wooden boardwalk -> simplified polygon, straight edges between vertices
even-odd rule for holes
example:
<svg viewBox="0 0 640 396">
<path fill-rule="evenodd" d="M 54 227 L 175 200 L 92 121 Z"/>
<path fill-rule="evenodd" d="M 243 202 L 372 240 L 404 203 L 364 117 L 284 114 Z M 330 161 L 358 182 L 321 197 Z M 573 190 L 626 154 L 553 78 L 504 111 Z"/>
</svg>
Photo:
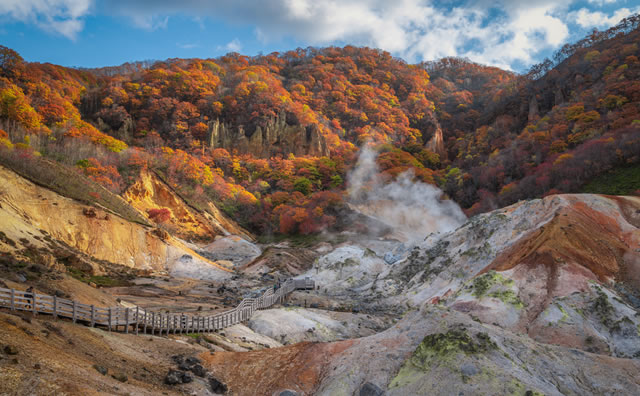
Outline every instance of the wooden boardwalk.
<svg viewBox="0 0 640 396">
<path fill-rule="evenodd" d="M 157 312 L 150 312 L 138 307 L 133 308 L 117 307 L 99 307 L 79 303 L 74 301 L 43 294 L 29 293 L 13 289 L 0 288 L 0 306 L 15 310 L 31 312 L 35 315 L 46 314 L 70 319 L 75 323 L 80 323 L 93 327 L 98 326 L 105 327 L 110 331 L 115 331 L 158 334 L 204 333 L 222 329 L 248 320 L 256 310 L 264 309 L 284 300 L 285 296 L 295 290 L 303 290 L 314 289 L 315 282 L 307 278 L 302 280 L 289 279 L 280 285 L 278 289 L 270 288 L 259 297 L 243 299 L 236 308 L 210 316 L 200 316 L 184 314 L 164 314 Z"/>
</svg>

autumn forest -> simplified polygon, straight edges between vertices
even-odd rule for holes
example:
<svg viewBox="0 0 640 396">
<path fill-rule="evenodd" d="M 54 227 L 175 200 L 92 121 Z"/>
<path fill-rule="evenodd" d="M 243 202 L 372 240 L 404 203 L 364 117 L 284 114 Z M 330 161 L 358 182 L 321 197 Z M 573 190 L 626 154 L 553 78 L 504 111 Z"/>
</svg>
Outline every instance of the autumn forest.
<svg viewBox="0 0 640 396">
<path fill-rule="evenodd" d="M 151 170 L 168 183 L 192 206 L 205 210 L 210 201 L 255 233 L 310 234 L 335 226 L 341 221 L 349 174 L 364 144 L 378 151 L 377 164 L 388 181 L 409 170 L 416 180 L 438 186 L 471 216 L 522 200 L 567 192 L 588 192 L 640 195 L 640 17 L 635 15 L 606 31 L 596 31 L 577 43 L 565 45 L 553 58 L 533 67 L 527 74 L 518 74 L 455 57 L 411 65 L 380 50 L 348 46 L 341 48 L 310 48 L 253 57 L 232 53 L 216 59 L 171 59 L 155 62 L 141 62 L 97 69 L 78 69 L 24 61 L 18 53 L 7 47 L 0 47 L 0 162 L 36 179 L 54 164 L 70 174 L 84 175 L 105 189 L 88 192 L 87 199 L 101 200 L 101 194 L 120 194 L 137 179 L 141 169 Z M 172 216 L 168 209 L 147 212 L 149 220 L 161 224 Z"/>
</svg>

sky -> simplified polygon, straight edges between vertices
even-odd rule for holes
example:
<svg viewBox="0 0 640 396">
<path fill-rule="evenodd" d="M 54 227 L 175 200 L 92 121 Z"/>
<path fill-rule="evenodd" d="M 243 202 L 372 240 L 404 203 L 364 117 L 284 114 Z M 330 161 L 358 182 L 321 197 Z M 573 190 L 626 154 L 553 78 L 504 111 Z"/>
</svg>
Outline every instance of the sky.
<svg viewBox="0 0 640 396">
<path fill-rule="evenodd" d="M 476 62 L 521 72 L 551 55 L 565 43 L 577 41 L 595 28 L 605 30 L 627 16 L 640 12 L 640 0 L 294 0 L 0 0 L 0 43 L 17 51 L 28 61 L 45 62 L 76 67 L 96 67 L 118 65 L 128 61 L 176 58 L 214 58 L 232 51 L 252 56 L 313 46 L 318 47 L 352 45 L 380 48 L 410 63 L 433 60 L 448 56 L 466 57 Z"/>
</svg>

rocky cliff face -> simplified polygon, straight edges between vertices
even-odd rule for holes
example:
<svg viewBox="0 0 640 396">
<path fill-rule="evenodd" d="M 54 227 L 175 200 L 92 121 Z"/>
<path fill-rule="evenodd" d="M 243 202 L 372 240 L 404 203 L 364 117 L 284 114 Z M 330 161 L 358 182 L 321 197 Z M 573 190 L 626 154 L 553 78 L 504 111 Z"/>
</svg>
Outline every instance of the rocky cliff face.
<svg viewBox="0 0 640 396">
<path fill-rule="evenodd" d="M 331 395 L 336 394 L 439 395 L 462 394 L 601 394 L 605 389 L 612 393 L 630 395 L 640 392 L 640 280 L 640 199 L 633 197 L 612 197 L 593 195 L 560 195 L 524 202 L 473 218 L 451 233 L 430 236 L 411 249 L 394 248 L 394 244 L 350 242 L 319 258 L 312 269 L 300 276 L 314 278 L 320 287 L 319 295 L 333 294 L 344 303 L 350 303 L 359 310 L 377 312 L 405 307 L 407 312 L 395 325 L 376 335 L 350 340 L 320 344 L 302 344 L 240 355 L 231 353 L 206 358 L 208 366 L 238 394 L 272 394 L 288 388 L 303 394 Z M 274 380 L 253 382 L 236 374 L 249 371 Z"/>
<path fill-rule="evenodd" d="M 442 160 L 447 160 L 447 152 L 444 144 L 443 135 L 442 129 L 437 119 L 433 113 L 427 113 L 430 120 L 432 135 L 425 131 L 426 135 L 432 137 L 426 142 L 425 147 L 433 152 L 438 154 Z"/>
<path fill-rule="evenodd" d="M 138 270 L 169 272 L 178 275 L 222 279 L 231 276 L 227 269 L 199 255 L 179 239 L 172 237 L 164 231 L 129 222 L 105 210 L 85 205 L 36 185 L 0 166 L 0 178 L 3 182 L 0 188 L 0 251 L 15 254 L 38 254 L 51 256 L 52 264 L 61 250 L 77 255 L 90 272 L 101 275 L 102 267 L 110 263 Z"/>
<path fill-rule="evenodd" d="M 278 154 L 285 155 L 291 153 L 295 155 L 324 156 L 329 156 L 329 150 L 325 139 L 315 125 L 307 126 L 288 124 L 284 113 L 268 121 L 265 127 L 258 126 L 252 133 L 248 133 L 242 126 L 235 128 L 218 120 L 210 121 L 209 126 L 209 147 L 214 148 L 223 148 L 229 151 L 236 150 L 242 154 L 251 154 L 258 157 L 265 158 Z"/>
<path fill-rule="evenodd" d="M 233 221 L 225 216 L 211 203 L 207 209 L 207 213 L 202 213 L 191 207 L 170 187 L 153 173 L 144 169 L 135 183 L 128 188 L 123 195 L 128 203 L 147 216 L 150 210 L 157 209 L 168 209 L 171 215 L 164 225 L 174 233 L 184 239 L 211 242 L 215 236 L 232 234 L 241 235 L 248 239 L 252 239 L 249 233 Z"/>
</svg>

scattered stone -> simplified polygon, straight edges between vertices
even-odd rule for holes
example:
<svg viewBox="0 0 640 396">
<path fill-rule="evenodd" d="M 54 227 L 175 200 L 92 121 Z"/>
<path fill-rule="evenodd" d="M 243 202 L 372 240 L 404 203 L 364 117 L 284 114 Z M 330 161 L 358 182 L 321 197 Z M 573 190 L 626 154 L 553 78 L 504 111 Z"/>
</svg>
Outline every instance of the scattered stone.
<svg viewBox="0 0 640 396">
<path fill-rule="evenodd" d="M 170 385 L 174 385 L 182 383 L 182 377 L 184 374 L 184 372 L 176 370 L 169 370 L 169 371 L 164 380 L 165 384 Z"/>
<path fill-rule="evenodd" d="M 470 363 L 464 363 L 460 368 L 461 373 L 466 376 L 470 377 L 475 375 L 479 373 L 480 372 L 476 366 L 474 364 Z"/>
<path fill-rule="evenodd" d="M 184 373 L 183 373 L 181 381 L 184 385 L 184 383 L 189 383 L 193 381 L 193 377 L 190 373 L 186 372 Z"/>
<path fill-rule="evenodd" d="M 291 390 L 283 390 L 285 391 L 280 392 L 278 396 L 298 396 L 300 395 L 296 392 Z"/>
<path fill-rule="evenodd" d="M 6 345 L 4 348 L 4 352 L 8 355 L 17 355 L 19 352 L 17 348 L 15 346 L 11 345 Z"/>
<path fill-rule="evenodd" d="M 225 384 L 213 377 L 209 377 L 209 382 L 211 389 L 214 393 L 222 394 L 226 394 L 228 390 L 228 388 Z"/>
<path fill-rule="evenodd" d="M 125 374 L 121 372 L 117 372 L 119 373 L 112 374 L 112 378 L 113 378 L 123 383 L 128 381 L 128 376 Z"/>
<path fill-rule="evenodd" d="M 106 375 L 108 372 L 107 368 L 104 367 L 96 364 L 95 365 L 94 363 L 93 368 L 101 374 L 104 375 Z"/>
<path fill-rule="evenodd" d="M 201 377 L 205 377 L 207 373 L 207 372 L 202 365 L 198 364 L 195 364 L 191 369 L 191 370 L 196 376 Z"/>
<path fill-rule="evenodd" d="M 388 264 L 390 265 L 395 263 L 396 262 L 401 259 L 401 256 L 397 256 L 395 255 L 391 252 L 388 252 L 384 254 L 384 261 Z"/>
<path fill-rule="evenodd" d="M 185 357 L 182 355 L 175 355 L 170 358 L 174 361 L 175 364 L 179 365 L 184 363 Z"/>
<path fill-rule="evenodd" d="M 94 282 L 90 282 L 88 283 L 90 287 L 95 288 L 97 288 L 97 286 Z"/>
<path fill-rule="evenodd" d="M 172 385 L 189 383 L 193 381 L 193 377 L 190 373 L 178 370 L 171 369 L 168 373 L 164 380 L 165 384 Z"/>
<path fill-rule="evenodd" d="M 202 363 L 201 360 L 195 357 L 187 357 L 184 361 L 190 365 L 200 364 Z"/>
<path fill-rule="evenodd" d="M 359 396 L 383 396 L 384 392 L 381 388 L 374 384 L 369 382 L 367 382 L 361 387 L 359 392 Z"/>
<path fill-rule="evenodd" d="M 97 215 L 95 209 L 91 208 L 83 208 L 83 215 L 84 215 L 89 218 L 95 218 Z"/>
<path fill-rule="evenodd" d="M 38 363 L 36 363 L 33 368 L 37 370 L 40 370 L 41 369 L 41 365 Z"/>
</svg>

